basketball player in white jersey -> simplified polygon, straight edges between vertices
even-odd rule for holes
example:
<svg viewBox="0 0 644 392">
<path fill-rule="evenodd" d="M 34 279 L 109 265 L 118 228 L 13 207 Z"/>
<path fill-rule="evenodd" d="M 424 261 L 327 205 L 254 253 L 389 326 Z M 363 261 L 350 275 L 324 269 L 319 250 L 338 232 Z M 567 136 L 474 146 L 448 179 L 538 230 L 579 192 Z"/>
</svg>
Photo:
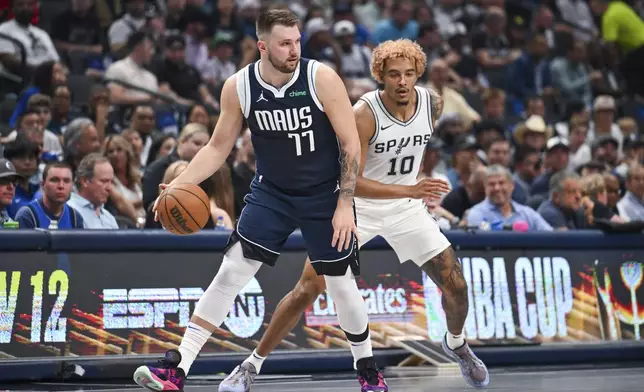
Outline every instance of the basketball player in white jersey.
<svg viewBox="0 0 644 392">
<path fill-rule="evenodd" d="M 443 340 L 443 348 L 447 355 L 459 363 L 463 377 L 473 387 L 486 387 L 490 381 L 487 368 L 472 352 L 463 336 L 463 329 L 468 310 L 468 289 L 460 264 L 450 244 L 424 206 L 423 197 L 438 198 L 450 188 L 443 180 L 427 178 L 417 182 L 424 150 L 433 132 L 436 119 L 441 115 L 443 103 L 441 97 L 433 91 L 416 86 L 417 79 L 424 73 L 427 59 L 420 46 L 408 40 L 386 41 L 373 50 L 371 69 L 373 77 L 384 86 L 384 90 L 366 93 L 353 108 L 362 145 L 362 158 L 355 196 L 359 240 L 363 244 L 380 234 L 398 255 L 400 262 L 412 260 L 435 282 L 442 292 L 442 303 L 446 315 L 448 332 Z M 279 304 L 268 328 L 256 350 L 221 383 L 219 392 L 247 392 L 266 357 L 296 325 L 302 314 L 325 289 L 325 280 L 319 278 L 308 261 L 299 283 Z"/>
</svg>

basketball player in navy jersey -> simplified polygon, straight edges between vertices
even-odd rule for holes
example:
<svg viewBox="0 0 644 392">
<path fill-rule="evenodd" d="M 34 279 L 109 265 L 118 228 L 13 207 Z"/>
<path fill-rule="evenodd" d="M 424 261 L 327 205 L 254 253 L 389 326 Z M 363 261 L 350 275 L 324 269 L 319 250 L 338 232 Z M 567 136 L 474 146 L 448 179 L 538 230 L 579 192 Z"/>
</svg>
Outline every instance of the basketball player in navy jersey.
<svg viewBox="0 0 644 392">
<path fill-rule="evenodd" d="M 467 286 L 460 264 L 450 244 L 424 206 L 422 198 L 439 198 L 441 193 L 449 192 L 449 184 L 440 180 L 427 178 L 417 182 L 425 147 L 433 133 L 435 121 L 441 116 L 443 100 L 436 92 L 416 86 L 416 81 L 426 68 L 426 56 L 418 45 L 408 40 L 385 41 L 373 50 L 371 68 L 373 77 L 385 86 L 382 91 L 373 91 L 364 95 L 353 108 L 361 141 L 362 160 L 356 190 L 357 230 L 362 244 L 379 235 L 384 237 L 402 262 L 412 260 L 435 282 L 442 292 L 442 302 L 447 321 L 447 332 L 443 341 L 443 350 L 460 365 L 463 376 L 468 384 L 475 387 L 486 387 L 489 382 L 489 375 L 486 367 L 470 349 L 463 336 L 463 329 L 468 310 Z M 245 362 L 258 372 L 265 358 L 286 336 L 298 322 L 302 314 L 326 288 L 324 280 L 316 276 L 314 268 L 307 262 L 303 275 L 295 288 L 280 302 L 258 347 Z M 248 390 L 255 375 L 243 377 L 233 374 L 223 381 L 219 391 L 243 392 Z M 242 369 L 249 367 L 242 364 Z"/>
<path fill-rule="evenodd" d="M 286 240 L 296 228 L 300 227 L 314 271 L 321 276 L 335 301 L 340 325 L 350 343 L 362 392 L 373 391 L 387 391 L 387 386 L 372 354 L 366 306 L 352 275 L 357 275 L 359 271 L 353 197 L 360 161 L 360 142 L 351 105 L 342 80 L 332 69 L 315 61 L 300 58 L 300 34 L 297 17 L 288 10 L 268 10 L 261 13 L 257 21 L 258 47 L 262 58 L 239 71 L 225 82 L 222 92 L 220 117 L 210 142 L 194 157 L 185 171 L 172 182 L 199 184 L 214 173 L 224 163 L 239 135 L 244 119 L 248 122 L 256 155 L 256 175 L 246 199 L 247 203 L 228 242 L 219 271 L 199 301 L 178 350 L 167 351 L 161 368 L 142 366 L 135 371 L 134 380 L 140 385 L 156 391 L 181 390 L 192 363 L 214 330 L 221 325 L 232 306 L 234 299 L 264 263 L 274 265 Z M 249 363 L 233 370 L 232 376 L 252 377 L 256 372 Z"/>
</svg>

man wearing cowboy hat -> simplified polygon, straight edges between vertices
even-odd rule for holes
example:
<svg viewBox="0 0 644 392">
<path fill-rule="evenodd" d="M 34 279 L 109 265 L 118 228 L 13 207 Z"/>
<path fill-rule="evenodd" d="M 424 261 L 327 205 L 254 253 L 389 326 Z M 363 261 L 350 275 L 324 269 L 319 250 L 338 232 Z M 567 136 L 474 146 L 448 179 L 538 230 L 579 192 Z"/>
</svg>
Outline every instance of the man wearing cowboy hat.
<svg viewBox="0 0 644 392">
<path fill-rule="evenodd" d="M 15 195 L 16 183 L 21 176 L 16 172 L 15 168 L 11 162 L 5 159 L 0 159 L 0 229 L 2 229 L 5 223 L 12 222 L 6 210 L 7 207 L 12 204 L 12 201 Z"/>
<path fill-rule="evenodd" d="M 552 129 L 546 125 L 543 117 L 536 115 L 532 115 L 523 123 L 519 124 L 514 132 L 514 137 L 518 145 L 522 145 L 531 147 L 537 149 L 538 151 L 542 151 L 546 145 L 546 141 L 550 139 L 552 135 Z"/>
</svg>

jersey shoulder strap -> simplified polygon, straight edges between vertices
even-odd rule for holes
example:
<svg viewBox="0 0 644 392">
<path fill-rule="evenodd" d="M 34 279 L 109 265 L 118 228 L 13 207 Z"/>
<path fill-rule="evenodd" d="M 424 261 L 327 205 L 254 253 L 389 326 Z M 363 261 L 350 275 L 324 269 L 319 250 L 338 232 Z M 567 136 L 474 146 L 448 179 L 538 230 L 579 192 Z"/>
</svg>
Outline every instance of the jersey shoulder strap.
<svg viewBox="0 0 644 392">
<path fill-rule="evenodd" d="M 365 102 L 372 112 L 374 116 L 375 122 L 375 128 L 374 133 L 370 140 L 369 139 L 369 144 L 373 144 L 376 140 L 379 132 L 380 126 L 380 118 L 382 118 L 383 113 L 381 113 L 381 109 L 378 104 L 376 95 L 379 94 L 379 90 L 375 90 L 364 94 L 359 100 Z"/>
<path fill-rule="evenodd" d="M 27 206 L 32 215 L 34 219 L 35 225 L 34 227 L 36 228 L 40 228 L 40 223 L 39 214 L 37 210 L 35 205 L 31 203 L 30 202 Z"/>
<path fill-rule="evenodd" d="M 417 86 L 419 97 L 423 95 L 425 104 L 424 108 L 420 108 L 426 112 L 426 116 L 428 120 L 430 130 L 430 134 L 433 135 L 434 133 L 434 119 L 432 113 L 432 96 L 429 88 Z"/>
<path fill-rule="evenodd" d="M 255 63 L 251 63 L 240 70 L 235 74 L 236 78 L 236 89 L 242 112 L 245 118 L 248 118 L 250 110 L 251 102 L 251 90 L 249 72 L 249 67 Z"/>
<path fill-rule="evenodd" d="M 72 229 L 77 228 L 77 214 L 75 209 L 66 204 L 65 207 L 69 212 L 70 216 L 71 223 L 71 227 Z"/>
</svg>

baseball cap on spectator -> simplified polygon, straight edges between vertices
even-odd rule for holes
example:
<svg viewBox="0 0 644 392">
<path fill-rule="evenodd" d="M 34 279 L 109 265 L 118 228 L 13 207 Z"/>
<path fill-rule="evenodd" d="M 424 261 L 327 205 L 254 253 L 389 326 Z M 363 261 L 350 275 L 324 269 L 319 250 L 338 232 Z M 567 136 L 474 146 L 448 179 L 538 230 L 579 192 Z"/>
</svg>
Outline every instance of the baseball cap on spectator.
<svg viewBox="0 0 644 392">
<path fill-rule="evenodd" d="M 325 22 L 323 18 L 317 17 L 319 18 L 313 18 L 306 23 L 305 28 L 305 32 L 307 40 L 311 38 L 315 35 L 321 32 L 329 31 L 330 29 L 329 25 Z"/>
<path fill-rule="evenodd" d="M 439 150 L 443 148 L 444 144 L 444 143 L 440 138 L 436 137 L 432 137 L 426 145 L 426 150 Z"/>
<path fill-rule="evenodd" d="M 212 41 L 211 45 L 214 49 L 222 45 L 228 44 L 229 45 L 234 45 L 235 41 L 233 34 L 225 32 L 218 32 L 214 37 Z"/>
<path fill-rule="evenodd" d="M 579 166 L 576 170 L 577 173 L 581 175 L 581 174 L 584 169 L 588 169 L 602 171 L 605 169 L 605 165 L 598 161 L 592 160 Z"/>
<path fill-rule="evenodd" d="M 527 132 L 531 132 L 544 134 L 547 140 L 551 138 L 552 134 L 552 129 L 546 125 L 545 121 L 541 116 L 537 115 L 532 115 L 523 123 L 519 124 L 514 132 L 514 136 L 518 144 L 524 144 L 524 137 Z"/>
<path fill-rule="evenodd" d="M 613 97 L 608 95 L 599 95 L 595 100 L 593 106 L 593 110 L 595 111 L 610 110 L 615 111 L 616 107 L 615 101 Z"/>
<path fill-rule="evenodd" d="M 184 49 L 186 45 L 185 40 L 185 39 L 182 35 L 174 34 L 176 35 L 171 35 L 167 37 L 166 36 L 165 43 L 166 48 L 176 50 Z"/>
<path fill-rule="evenodd" d="M 617 139 L 609 135 L 605 135 L 600 137 L 596 139 L 593 145 L 593 150 L 597 149 L 597 148 L 605 146 L 609 144 L 612 144 L 616 149 L 619 148 L 619 143 Z"/>
<path fill-rule="evenodd" d="M 623 148 L 625 151 L 631 149 L 640 148 L 644 147 L 644 140 L 640 137 L 639 136 L 634 139 L 629 138 L 625 138 L 624 141 Z"/>
<path fill-rule="evenodd" d="M 474 137 L 470 135 L 471 136 L 466 136 L 459 139 L 456 141 L 455 146 L 454 152 L 464 151 L 471 150 L 475 151 L 479 148 Z"/>
<path fill-rule="evenodd" d="M 12 162 L 6 159 L 2 158 L 0 158 L 0 178 L 4 178 L 11 177 L 18 179 L 18 178 L 22 178 L 22 176 L 16 172 L 16 170 Z"/>
<path fill-rule="evenodd" d="M 457 113 L 456 112 L 452 112 L 450 113 L 446 113 L 442 115 L 441 116 L 436 122 L 436 128 L 439 129 L 447 125 L 450 125 L 456 123 L 462 123 L 463 121 L 462 117 Z"/>
<path fill-rule="evenodd" d="M 546 144 L 546 152 L 549 152 L 555 149 L 560 148 L 567 150 L 569 150 L 569 144 L 567 139 L 559 137 L 560 136 L 557 136 L 549 138 Z"/>
<path fill-rule="evenodd" d="M 348 20 L 342 20 L 335 23 L 333 27 L 333 32 L 335 37 L 339 37 L 355 35 L 356 31 L 356 27 L 354 23 Z"/>
<path fill-rule="evenodd" d="M 477 136 L 484 131 L 488 131 L 492 130 L 497 132 L 501 138 L 506 139 L 506 136 L 502 124 L 498 121 L 486 119 L 480 122 L 475 125 L 473 131 L 475 136 Z"/>
</svg>

